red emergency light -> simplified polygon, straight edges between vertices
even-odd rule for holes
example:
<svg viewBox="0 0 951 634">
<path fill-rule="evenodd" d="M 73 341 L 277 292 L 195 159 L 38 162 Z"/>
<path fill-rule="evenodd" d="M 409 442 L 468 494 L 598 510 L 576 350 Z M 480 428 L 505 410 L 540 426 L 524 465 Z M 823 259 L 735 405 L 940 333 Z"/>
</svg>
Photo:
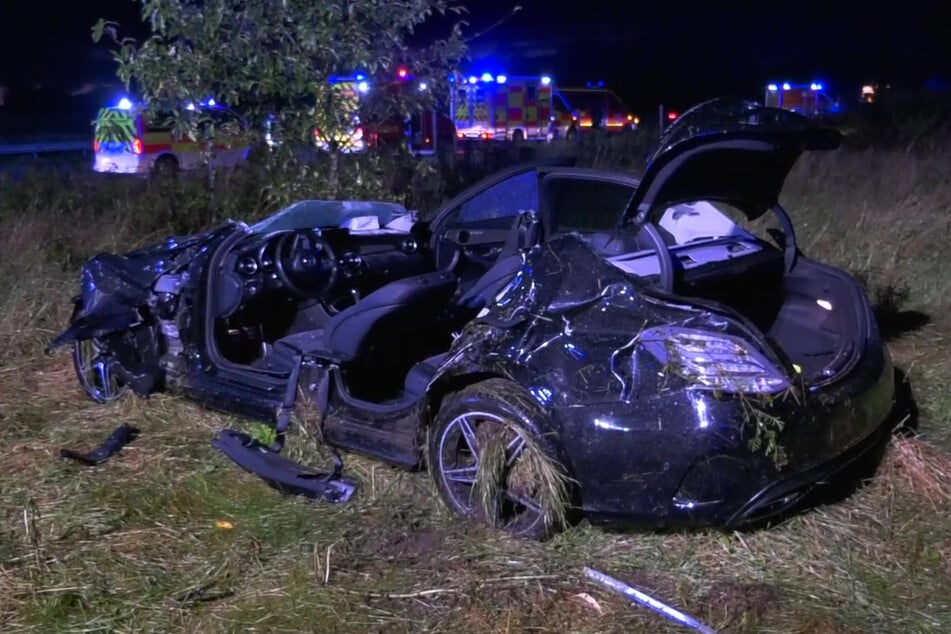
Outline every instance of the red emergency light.
<svg viewBox="0 0 951 634">
<path fill-rule="evenodd" d="M 400 67 L 397 74 L 400 79 L 404 79 L 407 77 L 408 73 L 408 69 L 405 67 Z"/>
<path fill-rule="evenodd" d="M 678 115 L 675 111 L 669 111 L 667 115 L 668 120 L 672 121 L 676 119 L 677 119 Z"/>
</svg>

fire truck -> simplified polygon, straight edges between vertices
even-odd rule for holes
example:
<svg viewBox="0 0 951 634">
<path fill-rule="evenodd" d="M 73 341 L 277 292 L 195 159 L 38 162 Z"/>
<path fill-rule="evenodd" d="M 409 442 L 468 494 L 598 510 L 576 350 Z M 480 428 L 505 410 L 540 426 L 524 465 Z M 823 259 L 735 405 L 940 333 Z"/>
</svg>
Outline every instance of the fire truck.
<svg viewBox="0 0 951 634">
<path fill-rule="evenodd" d="M 806 116 L 821 117 L 837 112 L 839 108 L 838 102 L 829 96 L 825 91 L 825 86 L 819 82 L 812 82 L 808 84 L 794 84 L 789 82 L 779 83 L 769 83 L 766 88 L 764 105 L 771 107 L 777 107 L 797 112 Z"/>
<path fill-rule="evenodd" d="M 518 142 L 528 140 L 548 140 L 555 92 L 551 76 L 515 76 L 484 74 L 467 76 L 456 73 L 450 79 L 453 86 L 450 92 L 450 117 L 455 126 L 458 139 L 507 140 Z"/>
<path fill-rule="evenodd" d="M 334 99 L 335 117 L 342 117 L 350 123 L 326 139 L 318 126 L 314 133 L 315 143 L 319 149 L 328 150 L 332 141 L 340 151 L 348 153 L 362 152 L 369 148 L 381 148 L 387 146 L 405 145 L 414 155 L 425 155 L 434 153 L 440 143 L 450 148 L 454 140 L 454 127 L 447 117 L 427 108 L 379 119 L 360 111 L 367 97 L 374 91 L 396 98 L 410 91 L 425 91 L 430 89 L 425 80 L 418 79 L 405 67 L 400 67 L 392 81 L 384 81 L 375 85 L 362 73 L 330 77 L 330 84 Z"/>
<path fill-rule="evenodd" d="M 419 156 L 431 155 L 442 150 L 451 150 L 454 144 L 455 128 L 451 120 L 445 115 L 437 111 L 434 103 L 433 107 L 418 107 L 409 112 L 394 115 L 384 119 L 369 120 L 364 123 L 364 136 L 368 147 L 379 147 L 403 145 L 413 154 Z M 413 93 L 425 93 L 431 89 L 429 83 L 424 79 L 417 78 L 405 65 L 397 69 L 397 75 L 395 80 L 377 89 L 395 100 Z"/>
</svg>

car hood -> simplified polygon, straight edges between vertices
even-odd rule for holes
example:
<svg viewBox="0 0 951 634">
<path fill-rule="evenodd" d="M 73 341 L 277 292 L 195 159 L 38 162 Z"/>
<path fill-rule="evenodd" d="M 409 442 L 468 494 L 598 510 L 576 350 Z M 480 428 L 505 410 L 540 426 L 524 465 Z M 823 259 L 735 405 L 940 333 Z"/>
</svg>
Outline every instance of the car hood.
<svg viewBox="0 0 951 634">
<path fill-rule="evenodd" d="M 141 323 L 139 308 L 148 303 L 154 283 L 163 275 L 179 272 L 197 256 L 207 251 L 213 242 L 243 227 L 238 223 L 228 223 L 211 231 L 183 236 L 175 236 L 122 254 L 100 253 L 87 260 L 82 266 L 80 280 L 80 294 L 74 298 L 75 308 L 68 328 L 50 342 L 46 351 L 52 351 L 75 340 L 101 336 Z"/>
<path fill-rule="evenodd" d="M 714 100 L 699 105 L 684 113 L 664 134 L 657 149 L 651 156 L 639 185 L 621 218 L 621 227 L 646 222 L 675 204 L 700 200 L 728 203 L 743 212 L 751 220 L 756 219 L 776 205 L 785 179 L 798 158 L 806 150 L 833 150 L 841 144 L 842 136 L 838 131 L 819 125 L 811 119 L 784 109 L 764 107 L 754 103 Z"/>
</svg>

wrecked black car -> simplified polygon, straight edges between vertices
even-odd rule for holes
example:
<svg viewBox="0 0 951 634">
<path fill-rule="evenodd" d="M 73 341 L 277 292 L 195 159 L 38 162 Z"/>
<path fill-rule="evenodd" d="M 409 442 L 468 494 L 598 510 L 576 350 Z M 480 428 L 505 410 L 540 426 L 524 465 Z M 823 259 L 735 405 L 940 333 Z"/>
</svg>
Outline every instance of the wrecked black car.
<svg viewBox="0 0 951 634">
<path fill-rule="evenodd" d="M 446 504 L 457 513 L 533 538 L 549 534 L 574 516 L 665 525 L 742 526 L 787 511 L 815 486 L 867 452 L 887 431 L 894 397 L 893 370 L 865 291 L 849 274 L 809 258 L 798 248 L 792 220 L 777 200 L 785 178 L 802 151 L 837 148 L 840 136 L 788 111 L 713 101 L 685 113 L 667 132 L 640 180 L 626 174 L 559 166 L 521 165 L 498 174 L 457 196 L 426 222 L 396 204 L 303 200 L 252 226 L 235 221 L 203 234 L 168 241 L 122 255 L 102 254 L 86 262 L 71 324 L 50 346 L 73 345 L 78 378 L 91 398 L 108 403 L 130 390 L 142 395 L 165 389 L 212 407 L 275 425 L 278 440 L 269 447 L 233 429 L 221 431 L 214 443 L 239 464 L 287 490 L 335 501 L 347 500 L 354 488 L 337 470 L 322 476 L 279 455 L 291 414 L 308 411 L 323 444 L 407 468 L 428 467 Z M 763 238 L 743 226 L 770 213 L 780 228 Z"/>
</svg>

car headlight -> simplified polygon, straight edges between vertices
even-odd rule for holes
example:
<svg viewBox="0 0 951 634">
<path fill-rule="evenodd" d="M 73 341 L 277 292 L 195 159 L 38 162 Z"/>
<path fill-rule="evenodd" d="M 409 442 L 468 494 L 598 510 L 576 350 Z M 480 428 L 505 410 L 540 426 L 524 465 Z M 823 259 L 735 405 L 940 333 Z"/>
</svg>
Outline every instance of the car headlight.
<svg viewBox="0 0 951 634">
<path fill-rule="evenodd" d="M 662 363 L 684 379 L 701 387 L 733 393 L 774 393 L 790 388 L 790 382 L 765 356 L 742 339 L 729 335 L 692 329 L 664 326 L 644 330 L 638 339 L 639 343 Z"/>
</svg>

